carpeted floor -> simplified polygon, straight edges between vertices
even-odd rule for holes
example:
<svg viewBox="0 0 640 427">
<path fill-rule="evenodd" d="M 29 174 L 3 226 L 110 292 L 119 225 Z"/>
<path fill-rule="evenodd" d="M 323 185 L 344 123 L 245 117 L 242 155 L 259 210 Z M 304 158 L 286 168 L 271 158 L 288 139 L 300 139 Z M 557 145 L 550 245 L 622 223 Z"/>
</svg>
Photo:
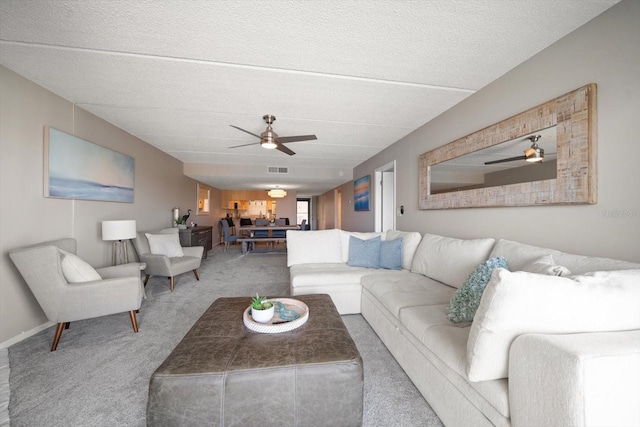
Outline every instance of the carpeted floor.
<svg viewBox="0 0 640 427">
<path fill-rule="evenodd" d="M 199 271 L 201 280 L 197 282 L 192 274 L 177 276 L 175 291 L 170 293 L 167 279 L 153 278 L 149 281 L 138 319 L 141 331 L 134 335 L 127 313 L 72 323 L 71 328 L 65 331 L 56 352 L 49 352 L 54 330 L 50 328 L 9 348 L 10 376 L 9 414 L 12 426 L 109 426 L 144 426 L 149 377 L 216 297 L 225 296 L 250 296 L 258 292 L 264 296 L 287 296 L 289 279 L 285 254 L 250 254 L 242 257 L 238 246 L 232 246 L 227 253 L 217 246 L 203 262 Z M 363 358 L 365 379 L 364 394 L 364 426 L 442 426 L 441 422 L 361 315 L 347 315 L 343 319 Z"/>
</svg>

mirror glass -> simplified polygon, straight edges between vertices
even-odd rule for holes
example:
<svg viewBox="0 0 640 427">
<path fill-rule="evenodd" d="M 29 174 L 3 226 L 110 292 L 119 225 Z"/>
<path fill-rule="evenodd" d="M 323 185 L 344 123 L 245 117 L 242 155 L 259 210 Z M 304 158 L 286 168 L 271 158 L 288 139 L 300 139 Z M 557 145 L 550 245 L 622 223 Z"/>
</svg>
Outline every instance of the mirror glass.
<svg viewBox="0 0 640 427">
<path fill-rule="evenodd" d="M 210 215 L 210 195 L 211 189 L 197 182 L 197 215 Z"/>
<path fill-rule="evenodd" d="M 596 85 L 592 83 L 422 154 L 419 159 L 419 209 L 451 209 L 481 207 L 534 206 L 569 204 L 593 204 L 597 202 L 596 182 L 596 114 Z M 523 158 L 524 152 L 535 141 L 544 151 L 543 163 L 536 165 L 527 165 Z M 533 141 L 538 134 L 541 139 Z"/>
<path fill-rule="evenodd" d="M 539 130 L 529 135 L 523 136 L 452 159 L 430 166 L 430 194 L 436 194 L 519 183 L 537 181 L 557 178 L 557 150 L 556 125 Z M 525 150 L 531 148 L 534 138 L 537 146 L 543 150 L 542 160 L 537 162 L 529 162 L 525 160 Z"/>
</svg>

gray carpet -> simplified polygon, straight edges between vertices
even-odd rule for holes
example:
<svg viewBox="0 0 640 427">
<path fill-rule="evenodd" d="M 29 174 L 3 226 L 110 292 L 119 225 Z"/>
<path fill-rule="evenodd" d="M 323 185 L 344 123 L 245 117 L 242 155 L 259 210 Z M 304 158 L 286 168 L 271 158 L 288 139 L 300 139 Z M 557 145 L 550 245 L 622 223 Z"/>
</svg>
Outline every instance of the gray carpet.
<svg viewBox="0 0 640 427">
<path fill-rule="evenodd" d="M 176 277 L 175 292 L 170 293 L 168 279 L 152 278 L 147 286 L 147 299 L 143 300 L 139 318 L 140 333 L 134 335 L 127 313 L 72 323 L 71 328 L 65 331 L 56 352 L 49 352 L 54 330 L 50 328 L 9 348 L 10 376 L 9 414 L 12 426 L 144 426 L 149 377 L 216 297 L 225 296 L 249 296 L 257 293 L 269 296 L 283 296 L 288 294 L 288 273 L 285 254 L 252 254 L 241 256 L 239 246 L 234 246 L 225 253 L 218 246 L 211 251 L 199 270 L 201 280 L 197 282 L 191 273 Z M 364 426 L 442 426 L 441 422 L 361 315 L 347 315 L 343 319 L 363 358 L 365 379 L 364 393 Z"/>
</svg>

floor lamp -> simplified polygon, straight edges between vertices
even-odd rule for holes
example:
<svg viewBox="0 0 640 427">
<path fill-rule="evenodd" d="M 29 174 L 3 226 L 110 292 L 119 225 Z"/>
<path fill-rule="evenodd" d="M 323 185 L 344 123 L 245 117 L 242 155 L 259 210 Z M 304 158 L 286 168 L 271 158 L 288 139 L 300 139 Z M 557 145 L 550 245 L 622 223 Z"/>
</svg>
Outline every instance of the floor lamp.
<svg viewBox="0 0 640 427">
<path fill-rule="evenodd" d="M 112 265 L 116 265 L 118 246 L 123 246 L 124 263 L 128 263 L 127 244 L 126 240 L 131 239 L 136 237 L 136 220 L 117 220 L 115 221 L 102 221 L 102 240 L 107 241 L 113 241 L 113 248 Z"/>
</svg>

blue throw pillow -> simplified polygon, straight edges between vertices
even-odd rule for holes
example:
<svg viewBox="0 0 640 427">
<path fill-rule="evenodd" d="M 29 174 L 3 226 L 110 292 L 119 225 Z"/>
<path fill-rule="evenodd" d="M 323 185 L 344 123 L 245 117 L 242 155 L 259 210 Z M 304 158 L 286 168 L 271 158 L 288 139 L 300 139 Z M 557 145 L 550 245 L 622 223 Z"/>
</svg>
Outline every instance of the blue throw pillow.
<svg viewBox="0 0 640 427">
<path fill-rule="evenodd" d="M 350 236 L 349 245 L 349 257 L 347 265 L 352 266 L 378 268 L 379 264 L 379 258 L 381 238 L 380 236 L 367 240 L 359 239 L 353 236 Z"/>
<path fill-rule="evenodd" d="M 393 239 L 395 240 L 381 241 L 380 246 L 379 267 L 387 269 L 400 270 L 402 269 L 402 239 Z"/>
<path fill-rule="evenodd" d="M 491 278 L 493 271 L 498 268 L 508 268 L 506 259 L 502 257 L 496 257 L 488 260 L 479 265 L 470 275 L 464 283 L 462 287 L 456 291 L 450 302 L 447 318 L 454 323 L 463 322 L 471 322 L 479 306 L 483 292 Z"/>
</svg>

